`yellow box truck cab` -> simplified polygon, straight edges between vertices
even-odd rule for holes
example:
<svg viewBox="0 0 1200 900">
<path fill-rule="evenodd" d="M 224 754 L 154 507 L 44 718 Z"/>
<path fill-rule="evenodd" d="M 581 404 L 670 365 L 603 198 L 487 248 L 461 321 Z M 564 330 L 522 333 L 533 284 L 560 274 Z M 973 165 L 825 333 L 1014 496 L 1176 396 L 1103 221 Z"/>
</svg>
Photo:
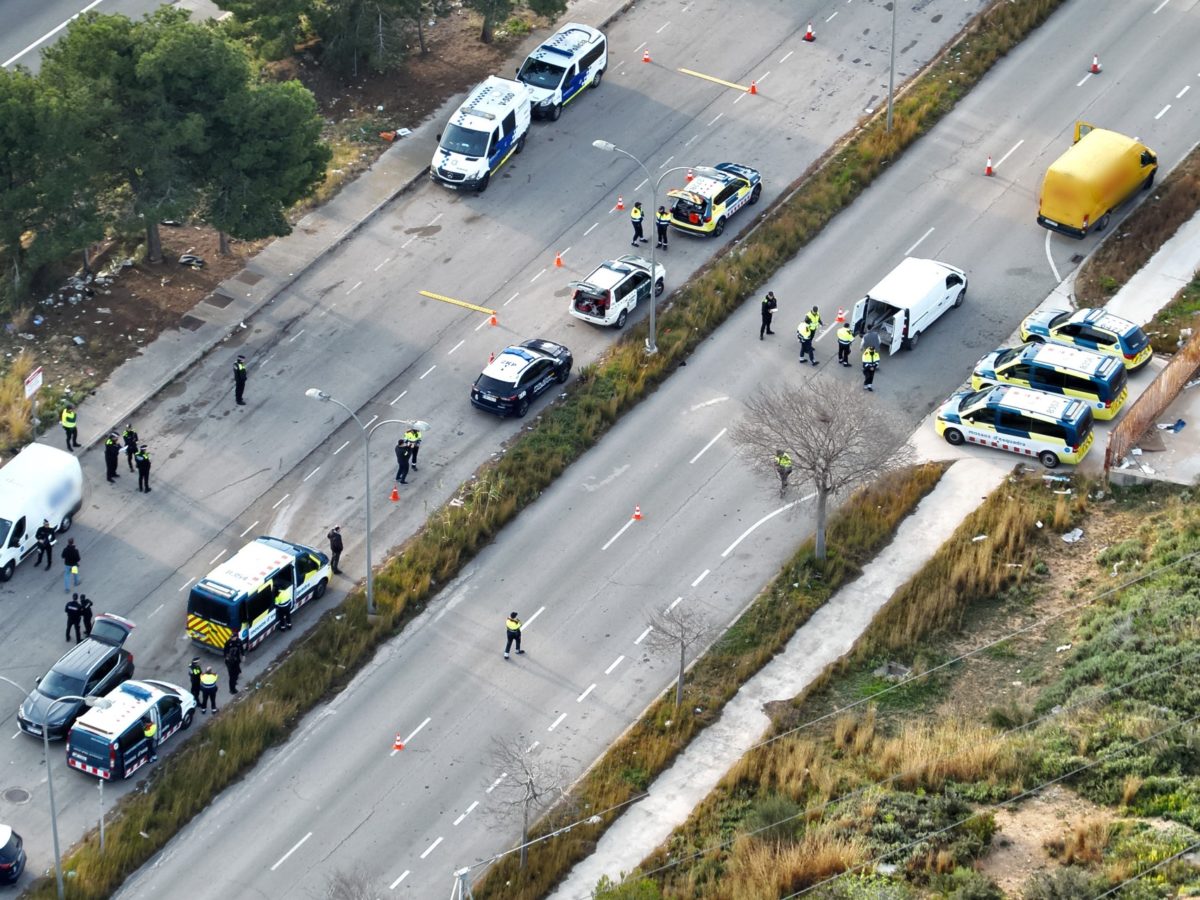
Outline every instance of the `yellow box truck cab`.
<svg viewBox="0 0 1200 900">
<path fill-rule="evenodd" d="M 1158 165 L 1156 154 L 1136 139 L 1080 121 L 1075 124 L 1075 144 L 1048 167 L 1039 196 L 1038 224 L 1062 234 L 1081 239 L 1092 231 L 1103 231 L 1109 222 L 1111 212 L 1142 190 L 1152 186 Z"/>
</svg>

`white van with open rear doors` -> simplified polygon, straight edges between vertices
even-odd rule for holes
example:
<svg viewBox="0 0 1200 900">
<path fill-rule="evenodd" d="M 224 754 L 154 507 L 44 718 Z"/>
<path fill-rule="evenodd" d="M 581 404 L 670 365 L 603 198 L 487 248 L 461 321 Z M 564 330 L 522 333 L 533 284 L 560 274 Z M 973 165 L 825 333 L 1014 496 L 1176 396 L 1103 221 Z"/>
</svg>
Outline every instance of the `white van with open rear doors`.
<svg viewBox="0 0 1200 900">
<path fill-rule="evenodd" d="M 586 87 L 599 87 L 607 65 L 607 42 L 604 34 L 596 29 L 579 23 L 568 23 L 531 53 L 517 71 L 517 79 L 529 88 L 535 115 L 553 121 L 558 119 L 564 106 L 580 95 Z"/>
<path fill-rule="evenodd" d="M 523 83 L 491 76 L 473 89 L 438 136 L 439 144 L 433 155 L 430 171 L 431 180 L 452 189 L 482 192 L 487 188 L 491 177 L 510 157 L 522 151 L 531 121 L 530 94 Z"/>
<path fill-rule="evenodd" d="M 82 504 L 82 471 L 78 459 L 70 453 L 44 444 L 34 443 L 25 447 L 10 461 L 0 469 L 0 534 L 4 543 L 0 549 L 0 582 L 9 580 L 20 562 L 36 549 L 35 533 L 45 520 L 59 533 L 67 532 Z"/>
<path fill-rule="evenodd" d="M 915 349 L 920 337 L 936 319 L 951 308 L 960 306 L 965 298 L 967 289 L 967 277 L 963 270 L 938 261 L 907 257 L 887 275 L 862 299 L 855 304 L 850 321 L 852 333 L 862 336 L 872 332 L 879 337 L 881 347 L 887 347 L 893 355 L 903 349 Z"/>
</svg>

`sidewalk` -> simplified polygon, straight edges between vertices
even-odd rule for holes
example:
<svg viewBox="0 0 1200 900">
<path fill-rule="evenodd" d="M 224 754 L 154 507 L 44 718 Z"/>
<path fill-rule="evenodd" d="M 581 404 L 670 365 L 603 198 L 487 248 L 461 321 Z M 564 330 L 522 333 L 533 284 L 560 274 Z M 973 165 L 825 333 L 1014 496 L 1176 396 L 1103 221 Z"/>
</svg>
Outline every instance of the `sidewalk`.
<svg viewBox="0 0 1200 900">
<path fill-rule="evenodd" d="M 302 277 L 306 270 L 335 250 L 404 191 L 424 179 L 444 123 L 465 95 L 453 96 L 427 120 L 387 150 L 365 173 L 341 189 L 334 198 L 302 219 L 290 235 L 275 240 L 249 262 L 239 274 L 220 284 L 213 294 L 196 305 L 177 330 L 164 332 L 138 355 L 126 361 L 80 406 L 81 438 L 85 448 L 103 439 L 114 423 L 130 421 L 139 408 L 218 345 L 240 331 L 253 316 Z M 575 0 L 563 19 L 593 23 L 602 28 L 630 5 L 624 0 Z M 181 0 L 179 6 L 211 14 L 206 0 Z M 540 28 L 515 53 L 523 54 L 548 32 Z"/>
</svg>

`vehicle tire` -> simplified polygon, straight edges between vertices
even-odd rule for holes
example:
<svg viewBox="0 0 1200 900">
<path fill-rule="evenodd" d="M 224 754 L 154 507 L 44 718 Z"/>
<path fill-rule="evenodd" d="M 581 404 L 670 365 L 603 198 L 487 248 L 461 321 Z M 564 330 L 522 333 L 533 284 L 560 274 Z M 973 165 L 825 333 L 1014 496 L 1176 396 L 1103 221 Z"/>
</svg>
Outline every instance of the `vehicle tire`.
<svg viewBox="0 0 1200 900">
<path fill-rule="evenodd" d="M 519 139 L 515 148 L 514 154 L 519 154 L 523 151 L 525 144 L 527 134 L 523 134 Z"/>
<path fill-rule="evenodd" d="M 73 513 L 67 513 L 61 520 L 57 529 L 57 533 L 64 533 L 70 529 L 73 523 Z"/>
<path fill-rule="evenodd" d="M 659 297 L 664 293 L 665 287 L 665 283 L 663 278 L 659 278 L 655 284 L 655 297 Z"/>
<path fill-rule="evenodd" d="M 1059 465 L 1060 461 L 1056 453 L 1047 450 L 1039 453 L 1039 460 L 1043 466 L 1049 469 L 1055 468 Z"/>
<path fill-rule="evenodd" d="M 1156 171 L 1149 174 L 1143 182 L 1140 188 L 1144 191 L 1150 190 L 1153 186 L 1155 179 Z"/>
<path fill-rule="evenodd" d="M 1025 342 L 1037 344 L 1043 344 L 1046 342 L 1046 338 L 1040 335 L 1034 334 L 1030 334 L 1025 340 Z"/>
<path fill-rule="evenodd" d="M 628 316 L 628 310 L 622 310 L 614 326 L 618 329 L 623 328 L 627 320 Z"/>
<path fill-rule="evenodd" d="M 965 442 L 964 434 L 956 429 L 952 428 L 947 428 L 943 435 L 946 442 L 953 446 L 962 446 Z"/>
<path fill-rule="evenodd" d="M 593 89 L 598 88 L 600 85 L 604 74 L 604 70 L 600 70 L 594 77 L 590 86 Z"/>
<path fill-rule="evenodd" d="M 523 418 L 527 413 L 529 409 L 529 403 L 527 399 L 522 398 L 518 403 L 514 411 L 517 418 Z"/>
<path fill-rule="evenodd" d="M 718 220 L 713 230 L 713 236 L 720 236 L 723 232 L 725 225 L 725 218 L 721 216 Z"/>
<path fill-rule="evenodd" d="M 560 104 L 553 104 L 546 117 L 550 121 L 556 121 L 561 117 L 562 105 Z"/>
<path fill-rule="evenodd" d="M 486 173 L 479 183 L 476 188 L 476 193 L 481 194 L 486 190 L 490 182 L 490 173 Z"/>
<path fill-rule="evenodd" d="M 1107 227 L 1109 225 L 1111 213 L 1106 212 L 1097 222 L 1093 230 L 1098 233 L 1104 231 Z"/>
<path fill-rule="evenodd" d="M 185 730 L 189 729 L 193 722 L 194 718 L 194 709 L 188 711 L 184 716 L 181 725 L 182 729 Z"/>
<path fill-rule="evenodd" d="M 906 349 L 910 351 L 915 350 L 918 344 L 920 336 L 920 332 L 915 332 L 906 340 Z"/>
<path fill-rule="evenodd" d="M 567 366 L 557 373 L 556 378 L 557 383 L 562 384 L 566 383 L 569 378 L 570 372 L 570 366 Z"/>
<path fill-rule="evenodd" d="M 0 570 L 0 582 L 8 582 L 12 577 L 15 570 L 15 561 L 10 559 Z"/>
<path fill-rule="evenodd" d="M 318 584 L 314 590 L 313 599 L 316 600 L 320 600 L 325 595 L 328 584 L 327 580 L 322 579 Z"/>
<path fill-rule="evenodd" d="M 953 307 L 956 308 L 960 307 L 964 301 L 967 290 L 965 286 L 958 294 L 955 299 L 953 303 Z"/>
<path fill-rule="evenodd" d="M 753 205 L 757 203 L 761 194 L 761 183 L 754 186 L 751 192 L 748 204 Z"/>
</svg>

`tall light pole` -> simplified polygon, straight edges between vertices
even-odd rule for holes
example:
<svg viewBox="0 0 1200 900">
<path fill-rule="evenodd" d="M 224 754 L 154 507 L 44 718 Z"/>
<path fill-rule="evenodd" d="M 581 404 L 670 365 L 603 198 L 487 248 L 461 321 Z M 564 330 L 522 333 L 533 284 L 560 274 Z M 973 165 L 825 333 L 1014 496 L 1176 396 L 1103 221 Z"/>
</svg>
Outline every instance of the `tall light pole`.
<svg viewBox="0 0 1200 900">
<path fill-rule="evenodd" d="M 345 410 L 359 427 L 364 436 L 365 513 L 366 596 L 368 621 L 374 623 L 378 618 L 374 600 L 371 531 L 371 499 L 372 493 L 370 471 L 370 438 L 379 427 L 389 424 L 411 425 L 423 432 L 429 429 L 428 423 L 419 420 L 393 419 L 384 420 L 370 425 L 364 424 L 354 411 L 345 404 L 320 389 L 312 388 L 305 391 L 306 396 L 322 402 L 331 402 Z"/>
<path fill-rule="evenodd" d="M 597 139 L 592 142 L 592 146 L 600 150 L 619 153 L 635 162 L 645 174 L 648 181 L 653 181 L 651 211 L 655 216 L 657 212 L 657 192 L 664 177 L 672 172 L 693 168 L 688 166 L 676 166 L 663 171 L 656 181 L 642 161 L 634 155 L 610 142 Z M 649 336 L 646 341 L 646 352 L 652 355 L 658 352 L 657 342 L 656 317 L 657 298 L 655 290 L 657 280 L 656 263 L 656 245 L 651 251 L 650 259 L 651 265 L 651 292 L 649 322 Z"/>
<path fill-rule="evenodd" d="M 893 124 L 893 109 L 895 62 L 896 24 L 898 0 L 892 0 L 891 37 L 888 97 L 886 121 L 886 129 L 890 134 Z"/>
</svg>

